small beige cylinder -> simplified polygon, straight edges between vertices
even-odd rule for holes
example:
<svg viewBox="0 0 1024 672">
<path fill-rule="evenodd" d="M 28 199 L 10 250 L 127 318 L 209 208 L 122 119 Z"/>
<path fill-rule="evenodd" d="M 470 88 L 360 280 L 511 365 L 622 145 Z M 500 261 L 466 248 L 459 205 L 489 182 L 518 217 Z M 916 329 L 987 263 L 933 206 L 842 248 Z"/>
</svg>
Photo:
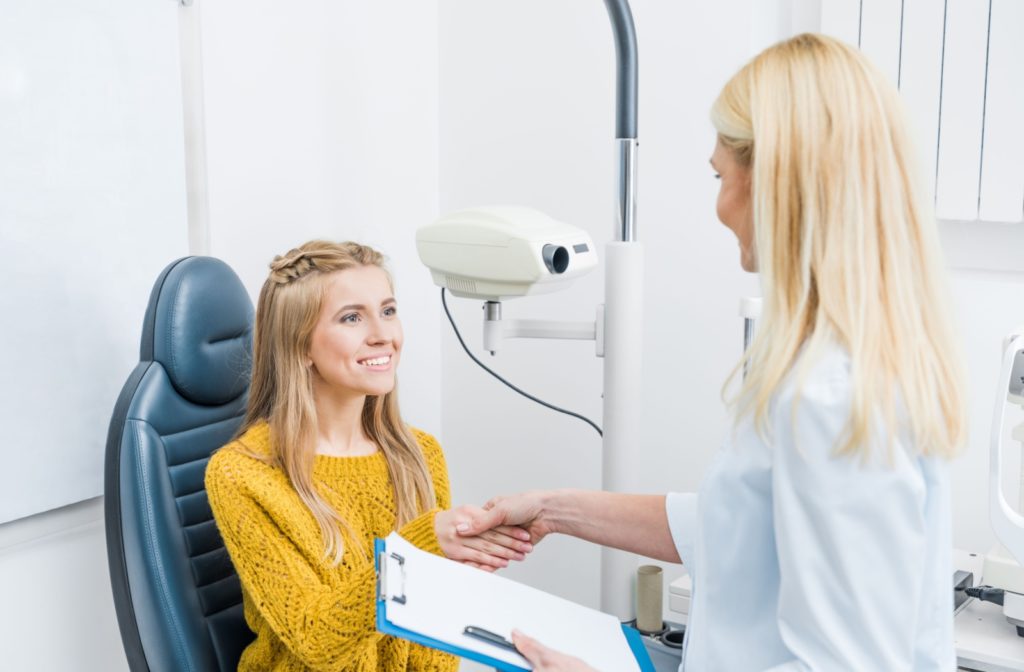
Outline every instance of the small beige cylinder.
<svg viewBox="0 0 1024 672">
<path fill-rule="evenodd" d="M 662 611 L 663 603 L 663 573 L 661 567 L 653 565 L 644 565 L 637 568 L 636 599 L 637 629 L 644 632 L 657 632 L 663 629 Z"/>
</svg>

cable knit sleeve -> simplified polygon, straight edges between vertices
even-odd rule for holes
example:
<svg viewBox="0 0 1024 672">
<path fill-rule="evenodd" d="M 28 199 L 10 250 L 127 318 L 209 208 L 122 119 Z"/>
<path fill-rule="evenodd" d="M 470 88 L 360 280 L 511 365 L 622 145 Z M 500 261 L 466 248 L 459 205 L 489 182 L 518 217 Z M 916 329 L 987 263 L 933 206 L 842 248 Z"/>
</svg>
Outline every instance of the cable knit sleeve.
<svg viewBox="0 0 1024 672">
<path fill-rule="evenodd" d="M 206 487 L 212 511 L 245 593 L 279 639 L 303 664 L 314 670 L 378 670 L 378 645 L 383 636 L 375 630 L 375 575 L 373 564 L 349 551 L 338 568 L 331 568 L 328 578 L 316 553 L 322 552 L 318 534 L 311 538 L 306 530 L 309 521 L 295 521 L 296 515 L 309 516 L 308 510 L 296 513 L 293 505 L 280 505 L 285 498 L 279 489 L 291 487 L 265 463 L 224 449 L 212 458 L 206 473 Z M 440 551 L 432 523 L 436 509 L 431 509 L 398 530 L 407 539 L 426 550 Z"/>
</svg>

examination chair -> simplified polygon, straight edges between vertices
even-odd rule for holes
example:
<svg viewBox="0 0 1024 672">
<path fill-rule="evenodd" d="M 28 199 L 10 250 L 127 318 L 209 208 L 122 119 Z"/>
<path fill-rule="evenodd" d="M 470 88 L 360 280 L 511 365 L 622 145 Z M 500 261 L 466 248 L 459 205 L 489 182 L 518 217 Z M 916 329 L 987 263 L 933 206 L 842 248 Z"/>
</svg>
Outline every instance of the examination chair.
<svg viewBox="0 0 1024 672">
<path fill-rule="evenodd" d="M 212 672 L 237 669 L 238 658 L 253 636 L 243 619 L 240 584 L 215 524 L 204 487 L 204 473 L 211 453 L 232 438 L 245 412 L 251 369 L 253 306 L 240 280 L 224 262 L 210 257 L 187 257 L 171 263 L 157 279 L 145 314 L 139 362 L 122 389 L 110 423 L 105 460 L 105 517 L 108 558 L 115 606 L 124 648 L 132 671 Z"/>
</svg>

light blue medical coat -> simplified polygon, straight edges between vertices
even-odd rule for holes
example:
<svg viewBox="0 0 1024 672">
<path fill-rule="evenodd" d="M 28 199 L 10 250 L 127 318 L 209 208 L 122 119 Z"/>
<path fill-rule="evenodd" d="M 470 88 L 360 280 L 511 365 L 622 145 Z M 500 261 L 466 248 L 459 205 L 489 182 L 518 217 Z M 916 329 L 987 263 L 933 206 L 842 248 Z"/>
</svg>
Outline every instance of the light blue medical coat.
<svg viewBox="0 0 1024 672">
<path fill-rule="evenodd" d="M 905 439 L 895 441 L 890 462 L 882 439 L 872 446 L 874 456 L 866 466 L 856 458 L 838 458 L 832 455 L 849 417 L 851 402 L 850 359 L 844 351 L 833 346 L 808 370 L 794 423 L 795 376 L 781 386 L 772 406 L 769 441 L 762 440 L 749 420 L 738 425 L 721 448 L 697 493 L 670 494 L 666 504 L 670 529 L 681 559 L 694 579 L 682 669 L 687 672 L 767 670 L 955 670 L 953 623 L 949 482 L 944 460 L 916 457 Z"/>
</svg>

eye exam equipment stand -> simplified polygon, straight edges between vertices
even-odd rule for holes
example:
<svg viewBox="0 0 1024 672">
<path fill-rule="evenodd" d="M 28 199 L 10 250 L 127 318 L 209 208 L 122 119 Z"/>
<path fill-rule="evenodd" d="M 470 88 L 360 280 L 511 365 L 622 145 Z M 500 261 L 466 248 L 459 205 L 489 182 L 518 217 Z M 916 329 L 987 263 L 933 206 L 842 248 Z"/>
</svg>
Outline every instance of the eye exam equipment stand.
<svg viewBox="0 0 1024 672">
<path fill-rule="evenodd" d="M 616 237 L 605 245 L 605 301 L 594 322 L 574 323 L 529 320 L 501 321 L 501 299 L 549 291 L 561 283 L 547 283 L 542 280 L 558 275 L 567 279 L 596 264 L 596 256 L 585 232 L 574 229 L 582 237 L 569 245 L 556 239 L 543 240 L 547 232 L 556 238 L 573 237 L 573 227 L 559 224 L 537 212 L 519 208 L 487 208 L 456 213 L 418 231 L 417 246 L 421 260 L 431 269 L 435 283 L 459 297 L 485 299 L 485 348 L 494 353 L 501 338 L 521 337 L 595 340 L 598 354 L 604 358 L 602 489 L 623 492 L 635 482 L 637 437 L 642 434 L 641 348 L 635 346 L 642 341 L 644 255 L 636 234 L 637 111 L 638 91 L 637 44 L 629 0 L 604 0 L 612 28 L 617 56 L 615 150 L 618 162 Z M 603 548 L 601 558 L 601 610 L 627 622 L 633 617 L 632 584 L 637 565 L 636 555 Z M 505 255 L 479 239 L 504 234 Z M 490 265 L 473 264 L 470 258 L 498 252 Z M 485 289 L 489 282 L 511 281 L 498 291 Z M 466 219 L 479 214 L 476 225 Z"/>
<path fill-rule="evenodd" d="M 1024 408 L 1024 326 L 1004 340 L 1002 355 L 1002 364 L 997 384 L 990 441 L 989 490 L 989 516 L 997 542 L 985 556 L 955 550 L 954 561 L 956 569 L 972 571 L 979 585 L 967 588 L 964 592 L 970 597 L 957 612 L 955 625 L 958 665 L 966 669 L 999 672 L 1024 670 L 1024 535 L 1024 468 L 1024 454 L 1021 459 L 1019 507 L 1015 510 L 1005 498 L 1002 488 L 1004 461 L 1003 451 L 1008 409 L 1020 418 L 1011 405 Z M 1012 441 L 1024 447 L 1024 423 L 1019 421 L 1009 432 Z"/>
<path fill-rule="evenodd" d="M 1011 403 L 1024 409 L 1024 327 L 1006 339 L 996 394 L 991 440 L 989 480 L 991 525 L 999 542 L 986 556 L 983 570 L 985 581 L 1004 591 L 1002 605 L 1005 616 L 1017 629 L 1018 634 L 1024 637 L 1024 567 L 1024 517 L 1020 512 L 1024 507 L 1024 461 L 1021 466 L 1019 504 L 1016 510 L 1006 501 L 1002 489 L 1004 423 L 1007 408 Z M 1024 421 L 1012 429 L 1011 438 L 1024 446 Z"/>
</svg>

